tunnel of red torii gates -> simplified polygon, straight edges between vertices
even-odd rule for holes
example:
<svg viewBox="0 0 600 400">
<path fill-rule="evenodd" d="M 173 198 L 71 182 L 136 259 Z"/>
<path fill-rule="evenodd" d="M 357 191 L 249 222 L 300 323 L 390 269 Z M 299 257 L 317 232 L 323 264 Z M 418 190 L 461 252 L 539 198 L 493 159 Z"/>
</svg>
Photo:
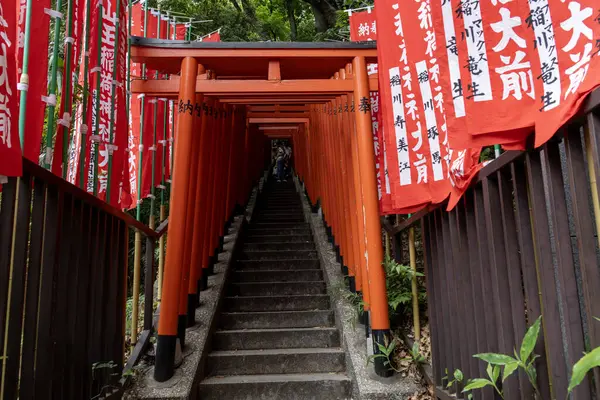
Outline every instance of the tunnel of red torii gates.
<svg viewBox="0 0 600 400">
<path fill-rule="evenodd" d="M 175 139 L 174 173 L 172 179 L 169 237 L 164 276 L 159 324 L 155 378 L 162 382 L 172 376 L 178 338 L 183 345 L 186 326 L 193 324 L 193 310 L 197 304 L 199 289 L 210 265 L 214 265 L 226 228 L 226 223 L 247 199 L 253 186 L 271 163 L 271 139 L 288 139 L 293 149 L 293 168 L 311 203 L 320 206 L 330 236 L 333 240 L 352 289 L 363 295 L 374 341 L 384 344 L 389 334 L 389 325 L 379 213 L 369 92 L 379 89 L 377 78 L 367 76 L 367 63 L 376 63 L 376 44 L 371 43 L 175 43 L 153 39 L 133 38 L 131 54 L 133 62 L 145 63 L 146 67 L 170 75 L 170 80 L 134 80 L 131 86 L 133 94 L 176 99 L 178 112 Z M 218 226 L 217 231 L 206 234 L 208 226 Z"/>
</svg>

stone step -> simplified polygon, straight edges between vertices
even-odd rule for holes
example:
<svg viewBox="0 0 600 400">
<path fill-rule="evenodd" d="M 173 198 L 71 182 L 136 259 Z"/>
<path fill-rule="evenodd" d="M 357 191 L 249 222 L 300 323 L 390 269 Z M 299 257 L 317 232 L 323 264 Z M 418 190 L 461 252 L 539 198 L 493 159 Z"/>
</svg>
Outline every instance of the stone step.
<svg viewBox="0 0 600 400">
<path fill-rule="evenodd" d="M 340 347 L 340 341 L 339 333 L 335 327 L 321 327 L 317 328 L 299 328 L 267 329 L 225 330 L 216 331 L 213 337 L 213 348 L 216 350 L 240 350 L 263 349 L 307 348 L 323 348 Z"/>
<path fill-rule="evenodd" d="M 276 270 L 286 271 L 291 270 L 319 269 L 320 265 L 319 260 L 311 259 L 297 259 L 293 260 L 237 260 L 234 268 L 238 271 L 253 271 Z"/>
<path fill-rule="evenodd" d="M 257 375 L 239 375 L 223 377 L 212 377 L 204 380 L 200 385 L 200 398 L 210 400 L 247 400 L 251 399 L 270 400 L 278 399 L 293 400 L 342 400 L 351 398 L 352 386 L 351 380 L 343 374 L 336 374 L 320 373 L 318 374 L 289 374 Z"/>
<path fill-rule="evenodd" d="M 273 203 L 269 204 L 265 203 L 259 204 L 255 210 L 256 213 L 298 213 L 303 214 L 303 208 L 301 202 L 295 203 L 287 203 L 283 202 L 281 203 Z"/>
<path fill-rule="evenodd" d="M 223 329 L 248 329 L 271 328 L 306 328 L 313 327 L 334 326 L 334 313 L 330 310 L 321 310 L 317 311 L 294 311 L 262 312 L 222 313 L 219 318 L 219 326 Z"/>
<path fill-rule="evenodd" d="M 250 229 L 260 229 L 266 231 L 273 229 L 310 229 L 309 223 L 303 222 L 259 222 L 261 221 L 255 222 L 253 220 L 249 226 Z"/>
<path fill-rule="evenodd" d="M 310 235 L 311 231 L 309 227 L 301 225 L 295 224 L 297 227 L 292 226 L 290 227 L 273 225 L 269 223 L 269 226 L 261 226 L 249 225 L 246 232 L 248 237 L 257 236 L 261 236 L 268 235 L 266 236 L 281 235 L 297 235 L 301 236 Z"/>
<path fill-rule="evenodd" d="M 279 242 L 257 243 L 246 243 L 242 246 L 244 250 L 253 251 L 280 251 L 287 250 L 285 251 L 298 250 L 315 250 L 315 246 L 311 239 L 311 241 L 301 242 Z"/>
<path fill-rule="evenodd" d="M 305 221 L 303 216 L 288 216 L 284 217 L 274 216 L 259 215 L 253 217 L 253 223 L 286 223 L 284 224 L 293 223 L 301 223 Z"/>
<path fill-rule="evenodd" d="M 330 300 L 328 295 L 299 295 L 295 296 L 276 296 L 234 297 L 224 297 L 224 311 L 233 312 L 288 311 L 330 310 Z"/>
<path fill-rule="evenodd" d="M 316 250 L 293 250 L 271 251 L 254 251 L 242 250 L 239 255 L 239 260 L 283 260 L 306 259 L 317 259 L 318 255 Z"/>
<path fill-rule="evenodd" d="M 307 282 L 323 281 L 323 272 L 319 269 L 306 269 L 304 270 L 275 270 L 253 271 L 236 270 L 231 272 L 230 275 L 231 282 L 240 282 L 244 283 L 249 282 L 292 282 L 296 281 Z"/>
<path fill-rule="evenodd" d="M 239 350 L 235 351 L 215 351 L 209 354 L 206 365 L 208 375 L 235 375 L 313 373 L 343 372 L 345 368 L 345 358 L 344 351 L 340 348 L 288 348 L 282 349 Z"/>
<path fill-rule="evenodd" d="M 226 288 L 227 296 L 233 297 L 236 296 L 273 296 L 296 295 L 307 295 L 326 294 L 327 290 L 325 282 L 259 282 L 237 283 L 230 283 Z"/>
<path fill-rule="evenodd" d="M 314 243 L 311 234 L 303 235 L 260 235 L 247 235 L 244 239 L 244 243 L 284 243 L 288 242 L 297 243 L 308 243 L 306 242 Z"/>
</svg>

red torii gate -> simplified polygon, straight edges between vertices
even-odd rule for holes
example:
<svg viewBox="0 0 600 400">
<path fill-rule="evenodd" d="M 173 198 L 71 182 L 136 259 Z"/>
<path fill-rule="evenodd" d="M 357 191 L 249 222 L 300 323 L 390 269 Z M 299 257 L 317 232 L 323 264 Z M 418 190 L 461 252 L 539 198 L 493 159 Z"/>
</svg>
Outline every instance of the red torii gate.
<svg viewBox="0 0 600 400">
<path fill-rule="evenodd" d="M 131 83 L 131 92 L 166 98 L 178 98 L 179 109 L 172 183 L 168 249 L 165 267 L 156 357 L 155 380 L 164 381 L 171 378 L 178 337 L 183 343 L 187 316 L 195 306 L 197 281 L 206 275 L 207 259 L 216 257 L 214 240 L 201 238 L 192 227 L 202 221 L 201 213 L 212 214 L 212 227 L 225 220 L 236 196 L 230 181 L 224 182 L 201 207 L 194 203 L 194 195 L 206 195 L 200 163 L 212 147 L 223 158 L 234 153 L 235 138 L 227 129 L 227 120 L 233 121 L 229 126 L 244 130 L 244 140 L 237 143 L 245 152 L 252 151 L 250 130 L 271 131 L 265 136 L 293 138 L 298 171 L 312 199 L 319 200 L 339 246 L 339 252 L 347 265 L 352 284 L 363 295 L 370 313 L 373 338 L 376 343 L 388 343 L 389 323 L 378 204 L 371 117 L 367 103 L 370 91 L 377 90 L 378 80 L 367 76 L 367 63 L 376 62 L 376 45 L 372 43 L 192 43 L 139 38 L 133 37 L 131 51 L 132 61 L 171 75 L 169 80 L 136 80 Z M 226 117 L 216 133 L 228 136 L 220 139 L 221 145 L 207 148 L 207 119 L 194 112 L 195 104 L 213 104 Z M 212 169 L 224 167 L 232 174 L 231 162 L 217 166 L 218 157 L 213 157 Z M 245 129 L 234 122 L 241 111 L 246 116 Z M 382 362 L 376 362 L 376 369 L 382 376 L 389 372 Z M 226 209 L 216 211 L 220 201 L 225 202 Z M 286 133 L 281 126 L 295 127 Z M 347 107 L 352 100 L 352 111 Z M 342 105 L 347 106 L 343 115 Z"/>
</svg>

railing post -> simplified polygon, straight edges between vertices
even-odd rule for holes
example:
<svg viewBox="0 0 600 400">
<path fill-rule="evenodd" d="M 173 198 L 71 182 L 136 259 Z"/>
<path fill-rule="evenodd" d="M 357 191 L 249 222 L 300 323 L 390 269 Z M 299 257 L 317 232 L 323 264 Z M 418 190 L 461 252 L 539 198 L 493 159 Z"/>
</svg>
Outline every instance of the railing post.
<svg viewBox="0 0 600 400">
<path fill-rule="evenodd" d="M 187 216 L 186 212 L 187 192 L 187 184 L 189 180 L 193 119 L 193 103 L 195 97 L 197 62 L 193 57 L 185 57 L 182 62 L 178 108 L 179 106 L 176 147 L 175 151 L 177 155 L 172 176 L 171 213 L 168 231 L 170 247 L 166 259 L 163 286 L 163 293 L 159 320 L 155 370 L 154 377 L 158 382 L 163 382 L 171 378 L 174 372 L 174 364 L 178 338 L 179 300 L 182 283 L 183 258 Z"/>
<path fill-rule="evenodd" d="M 387 346 L 390 342 L 390 337 L 388 309 L 385 275 L 382 264 L 383 258 L 383 252 L 381 240 L 381 228 L 378 210 L 378 204 L 375 166 L 373 147 L 372 124 L 370 110 L 369 85 L 365 59 L 362 55 L 354 58 L 354 86 L 355 112 L 357 132 L 356 139 L 357 140 L 364 212 L 367 267 L 371 299 L 371 322 L 375 355 L 381 353 L 377 344 Z M 392 372 L 384 363 L 382 358 L 376 358 L 375 365 L 375 371 L 380 376 L 391 376 Z"/>
<path fill-rule="evenodd" d="M 134 261 L 133 281 L 132 300 L 131 342 L 133 346 L 137 341 L 138 322 L 139 310 L 140 275 L 141 270 L 140 266 L 141 264 L 141 244 L 142 240 L 140 231 L 136 229 L 135 234 Z"/>
<path fill-rule="evenodd" d="M 152 237 L 146 237 L 145 267 L 145 278 L 144 282 L 145 286 L 144 291 L 144 330 L 151 330 L 153 325 L 153 305 L 154 295 L 153 297 L 154 289 L 153 285 L 154 279 L 154 250 L 155 242 Z"/>
</svg>

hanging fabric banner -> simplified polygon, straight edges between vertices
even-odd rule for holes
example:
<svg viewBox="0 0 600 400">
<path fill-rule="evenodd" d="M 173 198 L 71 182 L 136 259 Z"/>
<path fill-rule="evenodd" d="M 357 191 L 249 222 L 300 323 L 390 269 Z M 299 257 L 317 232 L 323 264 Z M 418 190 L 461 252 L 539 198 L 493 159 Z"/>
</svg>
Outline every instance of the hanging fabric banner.
<svg viewBox="0 0 600 400">
<path fill-rule="evenodd" d="M 221 42 L 220 31 L 216 31 L 208 34 L 207 35 L 200 38 L 200 41 L 203 42 Z"/>
<path fill-rule="evenodd" d="M 146 97 L 144 104 L 144 123 L 142 135 L 144 147 L 142 177 L 142 189 L 141 198 L 147 198 L 151 193 L 151 188 L 155 183 L 152 174 L 152 160 L 153 156 L 157 151 L 157 147 L 154 138 L 155 119 L 154 114 L 158 107 L 157 98 Z M 153 12 L 149 12 L 147 16 L 147 38 L 157 38 L 158 28 L 158 13 Z M 151 69 L 146 69 L 146 76 L 150 79 L 156 79 L 156 71 Z"/>
<path fill-rule="evenodd" d="M 175 40 L 185 40 L 186 38 L 187 28 L 187 24 L 176 24 L 175 29 Z"/>
<path fill-rule="evenodd" d="M 369 7 L 368 11 L 355 12 L 349 11 L 350 37 L 351 41 L 364 41 L 377 40 L 377 24 L 374 11 Z"/>
<path fill-rule="evenodd" d="M 27 158 L 37 164 L 39 160 L 46 107 L 42 97 L 47 95 L 48 55 L 48 50 L 50 19 L 49 11 L 51 4 L 49 0 L 32 0 L 31 13 L 31 22 L 29 41 L 29 53 L 28 74 L 29 80 L 27 92 L 27 111 L 25 125 L 25 133 L 23 154 Z M 18 55 L 18 76 L 20 76 L 23 62 L 23 54 L 25 35 L 24 31 L 25 25 L 27 0 L 20 0 L 18 18 L 18 40 L 13 44 L 17 47 Z"/>
<path fill-rule="evenodd" d="M 450 207 L 456 202 L 465 186 L 455 188 L 453 170 L 461 177 L 460 182 L 468 182 L 479 168 L 478 164 L 472 165 L 473 160 L 477 161 L 480 149 L 455 151 L 449 147 L 439 64 L 443 61 L 434 58 L 435 38 L 429 0 L 413 0 L 401 2 L 382 0 L 376 4 L 377 19 L 380 35 L 388 40 L 378 42 L 378 57 L 380 72 L 380 90 L 385 144 L 387 148 L 396 150 L 387 153 L 388 172 L 390 181 L 392 206 L 396 213 L 411 213 L 430 203 L 441 203 L 451 194 Z"/>
<path fill-rule="evenodd" d="M 501 143 L 513 148 L 523 147 L 524 140 L 535 130 L 535 145 L 539 146 L 553 136 L 558 129 L 576 113 L 588 93 L 600 84 L 597 72 L 600 66 L 596 41 L 600 34 L 597 5 L 593 0 L 575 1 L 553 0 L 530 0 L 526 2 L 502 1 L 485 2 L 452 0 L 448 1 L 433 0 L 430 6 L 435 35 L 431 36 L 432 43 L 445 43 L 433 50 L 439 60 L 445 59 L 440 69 L 451 144 L 458 146 L 477 146 Z"/>
<path fill-rule="evenodd" d="M 62 176 L 63 159 L 63 146 L 65 130 L 69 133 L 75 116 L 70 115 L 74 110 L 66 110 L 66 96 L 70 96 L 73 100 L 75 91 L 74 88 L 78 75 L 76 71 L 77 61 L 79 59 L 82 46 L 81 39 L 83 12 L 85 5 L 85 0 L 72 0 L 73 9 L 72 22 L 72 37 L 65 39 L 64 47 L 65 49 L 64 54 L 67 54 L 66 49 L 69 44 L 71 45 L 71 58 L 63 63 L 63 76 L 61 92 L 62 94 L 60 104 L 59 117 L 57 123 L 56 137 L 55 142 L 52 163 L 52 172 L 58 176 Z M 70 91 L 67 95 L 67 79 L 65 79 L 69 70 L 71 74 Z M 68 145 L 72 148 L 74 144 L 72 142 Z M 70 159 L 73 153 L 67 153 Z"/>
<path fill-rule="evenodd" d="M 18 105 L 17 76 L 15 51 L 17 46 L 17 12 L 16 7 L 18 2 L 10 1 L 0 4 L 0 184 L 4 183 L 2 176 L 20 176 L 22 172 L 22 156 L 18 130 Z"/>
</svg>

